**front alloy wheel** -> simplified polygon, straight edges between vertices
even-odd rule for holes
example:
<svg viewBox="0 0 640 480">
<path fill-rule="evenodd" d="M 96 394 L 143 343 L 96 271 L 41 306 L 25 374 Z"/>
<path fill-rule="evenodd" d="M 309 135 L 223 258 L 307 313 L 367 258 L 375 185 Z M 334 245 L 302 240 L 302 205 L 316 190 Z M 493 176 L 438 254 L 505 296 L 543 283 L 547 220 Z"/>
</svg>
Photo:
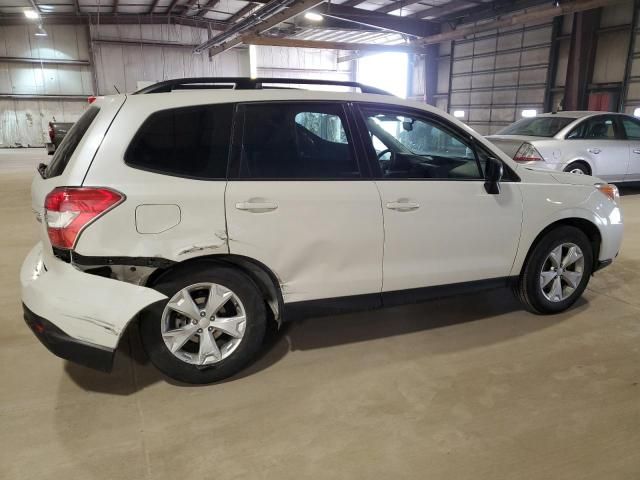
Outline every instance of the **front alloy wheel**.
<svg viewBox="0 0 640 480">
<path fill-rule="evenodd" d="M 565 243 L 558 246 L 551 251 L 544 262 L 540 275 L 540 286 L 546 299 L 552 302 L 561 302 L 571 296 L 581 282 L 584 272 L 584 256 L 579 246 L 572 243 Z"/>
<path fill-rule="evenodd" d="M 582 230 L 570 225 L 562 225 L 548 232 L 535 244 L 527 258 L 526 262 L 515 286 L 515 292 L 527 309 L 533 312 L 545 314 L 556 313 L 566 310 L 580 297 L 586 287 L 593 268 L 593 259 L 594 253 L 592 243 Z"/>
</svg>

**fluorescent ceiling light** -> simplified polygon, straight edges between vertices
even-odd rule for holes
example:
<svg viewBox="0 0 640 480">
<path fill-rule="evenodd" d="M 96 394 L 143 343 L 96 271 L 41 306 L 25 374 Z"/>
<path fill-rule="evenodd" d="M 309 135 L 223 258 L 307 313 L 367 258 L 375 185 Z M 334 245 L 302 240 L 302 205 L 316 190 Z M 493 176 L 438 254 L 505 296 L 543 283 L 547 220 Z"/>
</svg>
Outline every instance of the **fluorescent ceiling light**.
<svg viewBox="0 0 640 480">
<path fill-rule="evenodd" d="M 39 14 L 34 10 L 30 9 L 28 10 L 24 10 L 24 15 L 29 19 L 37 19 L 39 18 Z"/>
<path fill-rule="evenodd" d="M 42 26 L 43 25 L 38 25 L 38 27 L 34 35 L 40 37 L 46 37 L 47 35 L 47 33 Z"/>
<path fill-rule="evenodd" d="M 633 114 L 636 117 L 640 117 L 640 108 L 635 108 Z"/>
<path fill-rule="evenodd" d="M 537 115 L 537 111 L 534 109 L 526 109 L 521 111 L 521 116 L 527 118 L 534 117 Z"/>
<path fill-rule="evenodd" d="M 307 12 L 304 14 L 304 18 L 310 21 L 317 22 L 319 22 L 323 20 L 323 16 L 317 13 L 313 12 Z"/>
<path fill-rule="evenodd" d="M 457 118 L 464 118 L 465 114 L 465 111 L 463 110 L 457 110 L 453 111 L 453 116 Z"/>
</svg>

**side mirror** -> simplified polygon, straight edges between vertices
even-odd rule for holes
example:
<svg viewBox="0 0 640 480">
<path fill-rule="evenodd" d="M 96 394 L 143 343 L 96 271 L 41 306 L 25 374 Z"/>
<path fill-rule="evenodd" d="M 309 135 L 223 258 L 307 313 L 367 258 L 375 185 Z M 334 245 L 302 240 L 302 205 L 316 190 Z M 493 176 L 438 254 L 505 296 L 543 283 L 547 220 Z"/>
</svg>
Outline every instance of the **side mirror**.
<svg viewBox="0 0 640 480">
<path fill-rule="evenodd" d="M 493 157 L 489 157 L 486 162 L 485 171 L 485 189 L 488 194 L 500 194 L 500 181 L 503 175 L 503 171 L 504 167 L 501 161 Z"/>
</svg>

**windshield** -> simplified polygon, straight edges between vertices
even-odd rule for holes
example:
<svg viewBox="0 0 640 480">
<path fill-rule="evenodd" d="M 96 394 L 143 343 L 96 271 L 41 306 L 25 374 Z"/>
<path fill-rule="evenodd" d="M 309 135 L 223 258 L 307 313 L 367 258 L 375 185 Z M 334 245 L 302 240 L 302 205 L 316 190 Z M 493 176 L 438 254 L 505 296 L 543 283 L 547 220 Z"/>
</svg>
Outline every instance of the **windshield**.
<svg viewBox="0 0 640 480">
<path fill-rule="evenodd" d="M 497 133 L 499 135 L 519 135 L 545 137 L 554 137 L 558 132 L 577 119 L 573 117 L 562 117 L 556 116 L 554 117 L 540 117 L 523 119 L 505 128 Z"/>
</svg>

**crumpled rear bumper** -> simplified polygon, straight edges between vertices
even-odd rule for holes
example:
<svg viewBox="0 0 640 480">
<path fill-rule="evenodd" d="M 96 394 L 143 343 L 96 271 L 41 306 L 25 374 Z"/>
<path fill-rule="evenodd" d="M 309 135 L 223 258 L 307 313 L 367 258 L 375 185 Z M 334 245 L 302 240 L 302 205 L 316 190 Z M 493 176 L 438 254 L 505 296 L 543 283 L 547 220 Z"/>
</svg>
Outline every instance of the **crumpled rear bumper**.
<svg viewBox="0 0 640 480">
<path fill-rule="evenodd" d="M 38 243 L 31 251 L 25 260 L 21 270 L 22 298 L 25 314 L 25 319 L 39 339 L 55 354 L 73 361 L 105 370 L 103 363 L 110 365 L 113 353 L 126 326 L 142 310 L 156 302 L 166 299 L 164 295 L 152 289 L 112 279 L 86 273 L 49 254 L 43 254 L 42 244 Z"/>
</svg>

